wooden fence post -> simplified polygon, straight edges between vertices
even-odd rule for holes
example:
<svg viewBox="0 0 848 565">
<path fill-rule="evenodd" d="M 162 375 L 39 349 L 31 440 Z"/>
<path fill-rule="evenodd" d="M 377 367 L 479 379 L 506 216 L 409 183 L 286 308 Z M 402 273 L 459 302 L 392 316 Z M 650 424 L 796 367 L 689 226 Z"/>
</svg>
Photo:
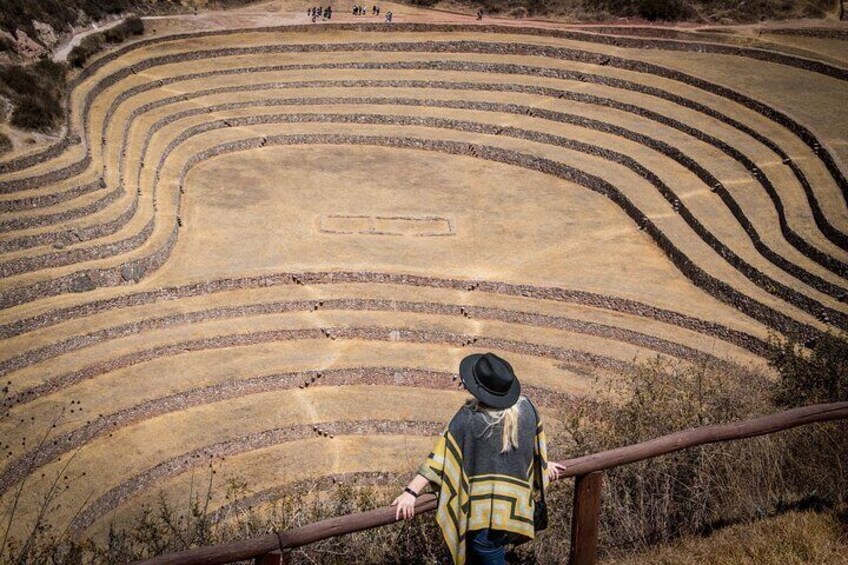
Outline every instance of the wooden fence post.
<svg viewBox="0 0 848 565">
<path fill-rule="evenodd" d="M 291 561 L 290 556 L 290 551 L 284 551 L 276 550 L 255 558 L 254 563 L 256 565 L 289 565 Z"/>
<path fill-rule="evenodd" d="M 604 473 L 600 470 L 586 474 L 577 476 L 575 481 L 574 502 L 572 521 L 571 543 L 569 559 L 569 565 L 595 565 L 597 558 L 599 519 L 603 478 Z"/>
</svg>

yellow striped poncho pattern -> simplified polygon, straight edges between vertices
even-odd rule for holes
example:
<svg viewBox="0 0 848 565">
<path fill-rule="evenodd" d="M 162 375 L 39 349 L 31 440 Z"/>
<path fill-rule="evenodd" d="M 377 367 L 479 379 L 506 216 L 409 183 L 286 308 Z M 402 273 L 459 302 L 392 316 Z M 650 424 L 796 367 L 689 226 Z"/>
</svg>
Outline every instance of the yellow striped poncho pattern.
<svg viewBox="0 0 848 565">
<path fill-rule="evenodd" d="M 534 458 L 541 458 L 542 480 L 545 489 L 548 485 L 546 440 L 541 420 L 536 421 L 533 454 L 522 476 L 486 473 L 475 474 L 463 460 L 463 439 L 465 435 L 457 428 L 467 419 L 455 417 L 437 440 L 433 450 L 418 470 L 438 491 L 437 521 L 456 565 L 464 565 L 466 553 L 466 534 L 471 531 L 488 528 L 510 532 L 512 540 L 521 543 L 534 538 L 533 516 L 535 503 L 533 494 L 540 486 L 535 471 Z M 500 451 L 500 429 L 486 447 L 497 457 Z"/>
</svg>

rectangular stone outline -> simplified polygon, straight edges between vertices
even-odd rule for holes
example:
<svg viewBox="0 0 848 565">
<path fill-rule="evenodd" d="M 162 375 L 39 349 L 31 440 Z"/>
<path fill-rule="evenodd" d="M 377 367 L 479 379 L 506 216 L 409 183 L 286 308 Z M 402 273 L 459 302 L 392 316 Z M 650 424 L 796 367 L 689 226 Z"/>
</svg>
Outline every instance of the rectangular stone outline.
<svg viewBox="0 0 848 565">
<path fill-rule="evenodd" d="M 398 216 L 368 215 L 342 214 L 330 214 L 319 217 L 319 232 L 323 233 L 339 235 L 379 235 L 398 236 L 421 237 L 437 237 L 452 236 L 456 235 L 455 226 L 455 222 L 452 218 L 439 216 Z M 347 231 L 328 228 L 324 222 L 328 219 L 361 219 L 373 221 L 378 220 L 402 220 L 412 222 L 439 221 L 447 223 L 447 231 L 427 231 L 410 234 L 399 232 L 384 231 L 375 229 L 355 231 Z"/>
</svg>

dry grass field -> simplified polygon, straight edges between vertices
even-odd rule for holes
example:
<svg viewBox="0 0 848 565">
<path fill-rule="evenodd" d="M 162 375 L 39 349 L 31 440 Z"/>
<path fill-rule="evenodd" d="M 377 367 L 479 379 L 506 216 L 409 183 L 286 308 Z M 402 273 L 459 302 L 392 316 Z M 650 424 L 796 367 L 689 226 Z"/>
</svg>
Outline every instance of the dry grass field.
<svg viewBox="0 0 848 565">
<path fill-rule="evenodd" d="M 620 558 L 610 558 L 603 561 L 604 565 L 757 565 L 765 563 L 790 563 L 800 565 L 814 563 L 841 565 L 848 563 L 848 548 L 842 528 L 834 517 L 810 512 L 796 512 L 748 524 L 738 524 L 707 537 L 689 537 L 667 547 Z"/>
<path fill-rule="evenodd" d="M 305 2 L 268 2 L 230 12 L 147 19 L 145 36 L 91 58 L 71 79 L 67 133 L 57 144 L 5 154 L 0 162 L 0 377 L 8 385 L 1 427 L 0 500 L 9 509 L 20 491 L 14 530 L 26 531 L 49 489 L 62 489 L 48 520 L 79 535 L 102 536 L 113 523 L 125 524 L 162 491 L 175 498 L 197 487 L 214 467 L 213 482 L 244 476 L 257 502 L 268 502 L 286 485 L 335 475 L 354 482 L 414 468 L 463 399 L 454 376 L 460 359 L 470 352 L 492 351 L 509 359 L 548 423 L 555 451 L 564 405 L 657 355 L 681 363 L 708 361 L 765 370 L 770 335 L 809 343 L 828 329 L 848 330 L 848 27 L 788 27 L 731 33 L 695 28 L 609 27 L 489 20 L 383 2 L 395 20 L 349 14 L 352 4 L 334 1 L 333 21 L 310 24 Z M 222 489 L 213 489 L 210 514 L 227 503 Z"/>
</svg>

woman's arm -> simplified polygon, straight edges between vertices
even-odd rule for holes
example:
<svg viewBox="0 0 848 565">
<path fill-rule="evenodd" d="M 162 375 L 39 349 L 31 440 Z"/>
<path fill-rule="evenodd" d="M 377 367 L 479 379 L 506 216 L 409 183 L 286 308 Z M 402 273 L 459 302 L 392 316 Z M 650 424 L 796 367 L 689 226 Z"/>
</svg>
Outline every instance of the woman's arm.
<svg viewBox="0 0 848 565">
<path fill-rule="evenodd" d="M 461 451 L 461 438 L 459 443 L 450 431 L 460 429 L 462 421 L 458 419 L 464 411 L 460 409 L 453 417 L 437 440 L 431 452 L 419 467 L 418 472 L 406 488 L 415 493 L 414 495 L 406 490 L 393 501 L 391 505 L 397 505 L 396 519 L 409 519 L 413 517 L 415 500 L 425 486 L 432 484 L 434 489 L 440 489 L 442 484 L 445 461 L 448 456 L 447 445 L 449 441 L 458 445 Z"/>
<path fill-rule="evenodd" d="M 393 506 L 397 504 L 396 519 L 404 518 L 405 519 L 411 519 L 414 515 L 414 509 L 416 500 L 421 491 L 430 481 L 421 474 L 417 474 L 407 486 L 403 493 L 396 498 L 392 503 Z M 414 495 L 407 490 L 414 492 Z"/>
<path fill-rule="evenodd" d="M 533 409 L 536 421 L 536 444 L 534 450 L 534 458 L 541 458 L 541 465 L 546 476 L 547 482 L 558 480 L 564 473 L 566 469 L 565 466 L 547 459 L 547 441 L 540 415 L 535 406 L 529 398 L 526 399 Z M 543 480 L 537 487 L 541 488 L 545 483 Z"/>
</svg>

